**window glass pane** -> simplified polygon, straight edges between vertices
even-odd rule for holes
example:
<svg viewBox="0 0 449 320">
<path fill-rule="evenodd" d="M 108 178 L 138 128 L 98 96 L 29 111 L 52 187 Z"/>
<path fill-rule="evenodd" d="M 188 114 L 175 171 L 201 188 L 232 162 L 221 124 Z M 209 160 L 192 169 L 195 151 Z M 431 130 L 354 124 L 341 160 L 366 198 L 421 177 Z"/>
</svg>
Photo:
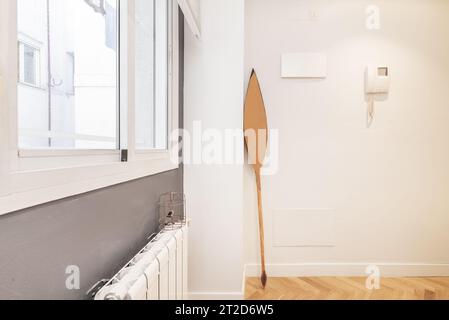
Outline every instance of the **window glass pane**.
<svg viewBox="0 0 449 320">
<path fill-rule="evenodd" d="M 162 150 L 167 148 L 168 128 L 167 124 L 168 122 L 168 0 L 136 0 L 135 34 L 135 38 L 136 47 L 135 51 L 136 65 L 135 93 L 136 105 L 136 149 L 155 149 Z"/>
<path fill-rule="evenodd" d="M 117 43 L 117 0 L 18 0 L 19 61 L 21 82 L 18 86 L 19 148 L 23 149 L 44 148 L 65 149 L 114 149 L 118 148 L 117 137 L 118 128 Z M 21 83 L 36 84 L 39 78 L 41 83 L 37 86 L 28 86 Z M 22 41 L 33 45 L 21 45 Z"/>
</svg>

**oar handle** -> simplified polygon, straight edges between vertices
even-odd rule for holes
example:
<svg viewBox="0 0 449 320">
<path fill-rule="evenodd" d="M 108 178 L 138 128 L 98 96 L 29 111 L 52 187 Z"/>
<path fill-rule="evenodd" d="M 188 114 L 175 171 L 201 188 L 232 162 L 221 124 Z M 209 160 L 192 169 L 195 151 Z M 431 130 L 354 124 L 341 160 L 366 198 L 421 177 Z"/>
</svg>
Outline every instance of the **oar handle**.
<svg viewBox="0 0 449 320">
<path fill-rule="evenodd" d="M 262 271 L 261 280 L 263 288 L 265 288 L 267 281 L 266 267 L 265 254 L 265 243 L 264 224 L 263 209 L 262 198 L 262 194 L 261 175 L 260 170 L 256 170 L 256 179 L 258 199 L 259 229 L 260 242 L 261 258 L 261 267 Z"/>
</svg>

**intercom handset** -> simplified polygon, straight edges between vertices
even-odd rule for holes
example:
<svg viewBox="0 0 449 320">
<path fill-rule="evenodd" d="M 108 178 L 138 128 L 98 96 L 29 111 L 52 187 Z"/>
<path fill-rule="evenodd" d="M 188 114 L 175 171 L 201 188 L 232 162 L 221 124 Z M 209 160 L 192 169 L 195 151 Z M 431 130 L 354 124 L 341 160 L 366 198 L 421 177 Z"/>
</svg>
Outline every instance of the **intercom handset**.
<svg viewBox="0 0 449 320">
<path fill-rule="evenodd" d="M 389 67 L 385 66 L 371 66 L 367 66 L 365 73 L 365 91 L 368 98 L 368 126 L 370 126 L 374 119 L 374 100 L 376 95 L 384 94 L 388 94 L 390 89 L 390 72 Z"/>
</svg>

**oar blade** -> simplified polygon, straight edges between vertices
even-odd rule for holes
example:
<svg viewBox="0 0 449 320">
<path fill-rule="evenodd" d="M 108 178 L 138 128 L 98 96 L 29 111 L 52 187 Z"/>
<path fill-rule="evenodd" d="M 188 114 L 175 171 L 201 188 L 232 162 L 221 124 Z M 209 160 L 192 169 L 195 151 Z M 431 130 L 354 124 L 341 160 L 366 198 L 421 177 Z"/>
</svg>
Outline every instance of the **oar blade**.
<svg viewBox="0 0 449 320">
<path fill-rule="evenodd" d="M 250 162 L 256 169 L 260 169 L 263 165 L 267 150 L 268 138 L 268 125 L 267 116 L 262 93 L 256 72 L 253 70 L 250 79 L 245 103 L 244 120 L 245 139 Z"/>
</svg>

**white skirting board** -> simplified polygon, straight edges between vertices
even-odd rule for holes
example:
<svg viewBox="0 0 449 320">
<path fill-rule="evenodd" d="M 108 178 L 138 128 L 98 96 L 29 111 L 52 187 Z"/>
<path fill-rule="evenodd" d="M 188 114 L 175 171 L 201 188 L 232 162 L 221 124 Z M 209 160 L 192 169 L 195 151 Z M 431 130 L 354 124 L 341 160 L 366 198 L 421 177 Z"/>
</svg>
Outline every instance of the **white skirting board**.
<svg viewBox="0 0 449 320">
<path fill-rule="evenodd" d="M 370 266 L 378 266 L 382 277 L 426 277 L 449 276 L 449 264 L 404 263 L 305 263 L 303 264 L 267 264 L 267 272 L 270 277 L 307 277 L 330 276 L 367 276 L 366 270 Z M 260 265 L 256 264 L 247 264 L 245 267 L 245 277 L 256 277 L 260 276 Z"/>
</svg>

